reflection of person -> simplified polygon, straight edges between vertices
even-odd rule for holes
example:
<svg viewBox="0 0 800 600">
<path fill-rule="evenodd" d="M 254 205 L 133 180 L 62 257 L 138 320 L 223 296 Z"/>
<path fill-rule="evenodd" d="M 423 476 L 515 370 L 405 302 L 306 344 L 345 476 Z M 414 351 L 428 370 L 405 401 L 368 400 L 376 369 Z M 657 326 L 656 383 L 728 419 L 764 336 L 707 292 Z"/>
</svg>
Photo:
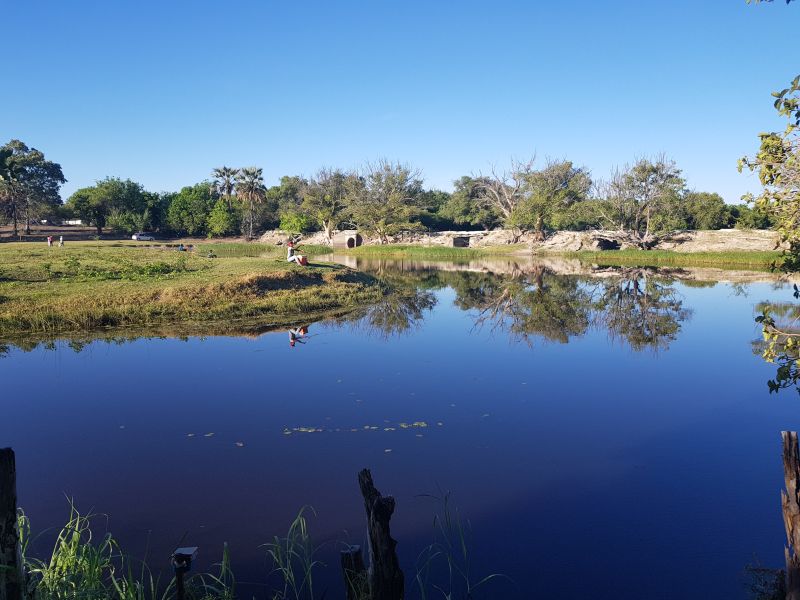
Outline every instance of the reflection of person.
<svg viewBox="0 0 800 600">
<path fill-rule="evenodd" d="M 294 262 L 299 265 L 304 266 L 308 264 L 305 256 L 296 253 L 296 249 L 293 241 L 291 239 L 287 244 L 287 262 Z"/>
<path fill-rule="evenodd" d="M 290 347 L 294 347 L 297 342 L 303 344 L 307 341 L 305 337 L 308 333 L 308 326 L 301 326 L 303 327 L 294 328 L 289 330 L 290 342 Z"/>
</svg>

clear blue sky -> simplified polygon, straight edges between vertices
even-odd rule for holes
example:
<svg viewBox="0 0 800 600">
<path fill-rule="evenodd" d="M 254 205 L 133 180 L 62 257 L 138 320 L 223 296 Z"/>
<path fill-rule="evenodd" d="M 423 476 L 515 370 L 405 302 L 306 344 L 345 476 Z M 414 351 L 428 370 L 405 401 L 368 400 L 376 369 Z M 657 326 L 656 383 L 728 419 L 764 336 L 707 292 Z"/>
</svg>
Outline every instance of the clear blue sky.
<svg viewBox="0 0 800 600">
<path fill-rule="evenodd" d="M 663 152 L 676 160 L 694 189 L 720 192 L 730 203 L 757 186 L 756 178 L 736 173 L 736 158 L 756 150 L 757 132 L 782 126 L 771 106 L 770 92 L 783 87 L 800 71 L 800 2 L 747 5 L 744 0 L 510 1 L 371 0 L 310 2 L 100 1 L 7 1 L 0 16 L 3 52 L 0 101 L 0 141 L 18 137 L 63 165 L 68 181 L 63 196 L 108 175 L 134 179 L 154 191 L 174 190 L 207 177 L 215 166 L 263 166 L 268 184 L 285 174 L 312 174 L 319 166 L 357 167 L 362 161 L 384 157 L 406 161 L 421 169 L 429 186 L 449 189 L 455 177 L 507 164 L 511 157 L 570 158 L 600 178 L 637 156 Z"/>
</svg>

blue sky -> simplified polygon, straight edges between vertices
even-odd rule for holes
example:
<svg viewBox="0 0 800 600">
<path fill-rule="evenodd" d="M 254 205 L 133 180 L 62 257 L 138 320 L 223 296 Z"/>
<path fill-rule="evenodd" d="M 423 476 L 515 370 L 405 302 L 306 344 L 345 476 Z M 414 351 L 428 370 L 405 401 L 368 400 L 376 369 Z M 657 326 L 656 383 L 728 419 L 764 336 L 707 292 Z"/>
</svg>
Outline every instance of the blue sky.
<svg viewBox="0 0 800 600">
<path fill-rule="evenodd" d="M 311 174 L 320 166 L 352 167 L 383 156 L 408 162 L 421 169 L 428 186 L 450 189 L 453 178 L 507 164 L 512 157 L 568 158 L 589 168 L 597 179 L 638 156 L 663 152 L 677 161 L 693 189 L 720 192 L 729 203 L 758 186 L 755 177 L 736 173 L 736 159 L 756 149 L 758 131 L 782 127 L 772 108 L 770 92 L 784 87 L 800 70 L 797 42 L 800 3 L 747 5 L 744 0 L 597 1 L 404 1 L 366 0 L 327 2 L 84 1 L 8 2 L 2 12 L 4 60 L 0 99 L 0 141 L 19 138 L 62 164 L 68 181 L 63 196 L 108 175 L 134 179 L 154 191 L 173 190 L 208 177 L 215 166 L 263 166 L 268 184 L 285 174 Z"/>
</svg>

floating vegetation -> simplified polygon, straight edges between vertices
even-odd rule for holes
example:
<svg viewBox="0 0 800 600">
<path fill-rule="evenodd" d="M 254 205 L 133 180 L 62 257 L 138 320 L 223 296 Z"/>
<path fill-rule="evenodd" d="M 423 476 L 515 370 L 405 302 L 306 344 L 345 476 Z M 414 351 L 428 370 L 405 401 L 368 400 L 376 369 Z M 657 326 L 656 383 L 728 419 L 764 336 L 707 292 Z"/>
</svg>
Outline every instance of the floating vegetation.
<svg viewBox="0 0 800 600">
<path fill-rule="evenodd" d="M 428 423 L 424 421 L 404 422 L 393 424 L 389 421 L 384 422 L 388 424 L 382 427 L 368 424 L 360 427 L 336 427 L 300 426 L 291 428 L 287 427 L 282 430 L 283 435 L 291 435 L 297 433 L 334 433 L 347 432 L 370 431 L 376 431 L 393 432 L 399 430 L 409 430 L 429 427 Z M 438 422 L 437 425 L 442 426 L 443 422 Z M 416 437 L 422 437 L 420 433 Z"/>
</svg>

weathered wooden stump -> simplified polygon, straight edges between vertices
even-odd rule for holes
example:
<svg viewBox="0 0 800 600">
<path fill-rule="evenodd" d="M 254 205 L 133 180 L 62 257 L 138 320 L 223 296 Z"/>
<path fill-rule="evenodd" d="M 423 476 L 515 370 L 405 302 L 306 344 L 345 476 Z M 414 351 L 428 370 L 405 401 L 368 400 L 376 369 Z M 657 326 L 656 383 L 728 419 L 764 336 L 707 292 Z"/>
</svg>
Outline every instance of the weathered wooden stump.
<svg viewBox="0 0 800 600">
<path fill-rule="evenodd" d="M 22 600 L 24 583 L 18 526 L 17 505 L 15 456 L 12 448 L 2 448 L 0 452 L 0 600 Z"/>
<path fill-rule="evenodd" d="M 787 547 L 785 547 L 786 575 L 786 600 L 800 600 L 800 558 L 798 554 L 800 547 L 800 458 L 797 432 L 782 431 L 784 475 L 786 490 L 781 492 L 782 510 L 787 540 Z"/>
<path fill-rule="evenodd" d="M 391 537 L 389 523 L 395 507 L 395 499 L 390 496 L 382 496 L 375 487 L 369 469 L 363 469 L 358 476 L 359 484 L 364 501 L 367 518 L 370 565 L 367 575 L 370 600 L 402 600 L 404 593 L 404 577 L 399 565 L 396 549 L 397 542 Z"/>
</svg>

